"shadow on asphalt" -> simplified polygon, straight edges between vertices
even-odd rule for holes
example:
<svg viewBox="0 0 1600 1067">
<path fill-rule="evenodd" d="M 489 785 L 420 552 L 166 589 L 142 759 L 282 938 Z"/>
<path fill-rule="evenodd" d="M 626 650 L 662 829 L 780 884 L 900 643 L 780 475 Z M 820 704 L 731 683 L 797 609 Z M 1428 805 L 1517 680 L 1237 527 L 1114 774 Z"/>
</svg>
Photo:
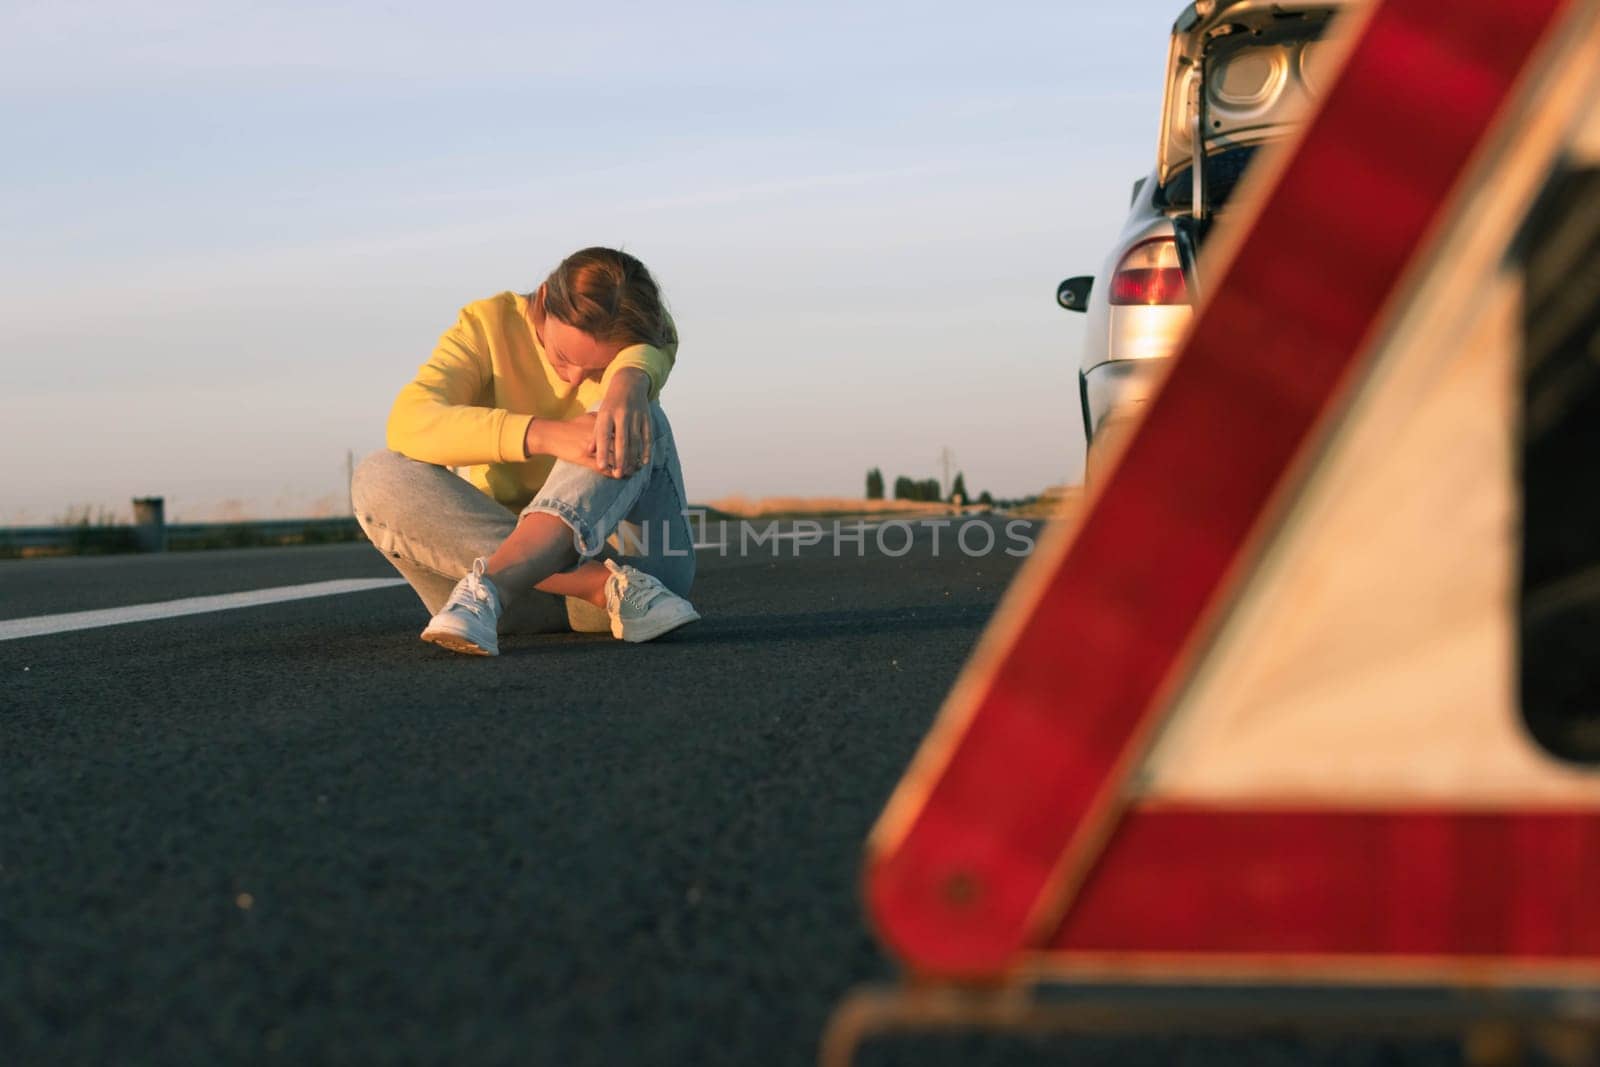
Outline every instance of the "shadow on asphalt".
<svg viewBox="0 0 1600 1067">
<path fill-rule="evenodd" d="M 786 615 L 749 615 L 709 619 L 670 637 L 681 643 L 703 644 L 742 643 L 767 640 L 780 641 L 877 633 L 891 628 L 899 634 L 973 628 L 982 624 L 992 611 L 992 607 L 935 606 L 923 609 L 897 609 L 827 612 L 809 612 Z"/>
</svg>

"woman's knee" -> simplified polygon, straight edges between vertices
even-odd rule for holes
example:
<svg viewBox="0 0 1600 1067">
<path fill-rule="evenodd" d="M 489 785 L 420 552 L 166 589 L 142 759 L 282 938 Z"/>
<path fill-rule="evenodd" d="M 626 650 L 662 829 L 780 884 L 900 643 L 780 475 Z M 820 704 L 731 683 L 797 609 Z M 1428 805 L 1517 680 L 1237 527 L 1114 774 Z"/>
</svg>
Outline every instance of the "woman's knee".
<svg viewBox="0 0 1600 1067">
<path fill-rule="evenodd" d="M 651 404 L 652 428 L 652 435 L 655 442 L 671 448 L 673 440 L 673 434 L 670 422 L 664 410 L 658 401 Z"/>
<path fill-rule="evenodd" d="M 385 502 L 392 498 L 402 476 L 402 465 L 412 462 L 399 454 L 388 450 L 382 450 L 367 455 L 354 469 L 350 486 L 351 502 L 358 516 L 382 508 Z"/>
<path fill-rule="evenodd" d="M 350 490 L 352 505 L 358 518 L 392 518 L 409 502 L 414 501 L 425 486 L 442 475 L 453 477 L 443 468 L 412 459 L 391 450 L 382 450 L 367 455 L 356 467 L 353 473 Z"/>
</svg>

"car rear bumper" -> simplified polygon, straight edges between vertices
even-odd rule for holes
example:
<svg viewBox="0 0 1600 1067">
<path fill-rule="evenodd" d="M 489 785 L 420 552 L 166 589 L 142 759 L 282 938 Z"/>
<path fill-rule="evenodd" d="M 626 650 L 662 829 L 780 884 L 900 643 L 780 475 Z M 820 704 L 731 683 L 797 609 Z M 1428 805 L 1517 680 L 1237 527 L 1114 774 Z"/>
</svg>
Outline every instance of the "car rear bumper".
<svg viewBox="0 0 1600 1067">
<path fill-rule="evenodd" d="M 1155 392 L 1169 362 L 1166 358 L 1115 360 L 1103 363 L 1083 374 L 1082 395 L 1086 430 L 1090 439 L 1108 419 L 1134 414 Z"/>
</svg>

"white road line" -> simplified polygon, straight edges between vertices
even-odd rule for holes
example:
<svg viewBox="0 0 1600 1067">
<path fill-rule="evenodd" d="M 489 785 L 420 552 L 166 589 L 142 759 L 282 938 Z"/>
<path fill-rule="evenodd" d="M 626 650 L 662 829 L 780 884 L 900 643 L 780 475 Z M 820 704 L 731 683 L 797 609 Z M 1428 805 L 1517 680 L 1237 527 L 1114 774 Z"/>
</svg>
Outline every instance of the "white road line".
<svg viewBox="0 0 1600 1067">
<path fill-rule="evenodd" d="M 136 622 L 150 621 L 385 588 L 407 584 L 403 578 L 336 580 L 112 608 L 6 620 L 0 620 L 0 641 L 48 635 Z"/>
<path fill-rule="evenodd" d="M 407 584 L 403 578 L 336 580 L 218 595 L 17 619 L 0 620 L 0 642 L 137 622 L 151 621 L 392 587 Z M 763 537 L 760 543 L 821 535 L 816 531 L 788 531 Z M 696 542 L 693 547 L 698 550 L 724 548 L 723 542 Z M 882 524 L 867 524 L 864 529 L 871 530 Z"/>
</svg>

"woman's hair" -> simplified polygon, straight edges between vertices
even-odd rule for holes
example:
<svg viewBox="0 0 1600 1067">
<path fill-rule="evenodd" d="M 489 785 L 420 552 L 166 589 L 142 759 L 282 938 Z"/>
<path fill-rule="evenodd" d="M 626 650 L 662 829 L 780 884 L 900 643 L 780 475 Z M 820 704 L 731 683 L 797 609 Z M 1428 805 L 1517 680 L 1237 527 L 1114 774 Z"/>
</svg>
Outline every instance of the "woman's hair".
<svg viewBox="0 0 1600 1067">
<path fill-rule="evenodd" d="M 548 277 L 534 298 L 534 315 L 537 320 L 547 314 L 603 342 L 663 346 L 676 341 L 675 331 L 663 303 L 658 285 L 642 262 L 628 253 L 604 247 L 590 247 L 569 255 Z"/>
</svg>

